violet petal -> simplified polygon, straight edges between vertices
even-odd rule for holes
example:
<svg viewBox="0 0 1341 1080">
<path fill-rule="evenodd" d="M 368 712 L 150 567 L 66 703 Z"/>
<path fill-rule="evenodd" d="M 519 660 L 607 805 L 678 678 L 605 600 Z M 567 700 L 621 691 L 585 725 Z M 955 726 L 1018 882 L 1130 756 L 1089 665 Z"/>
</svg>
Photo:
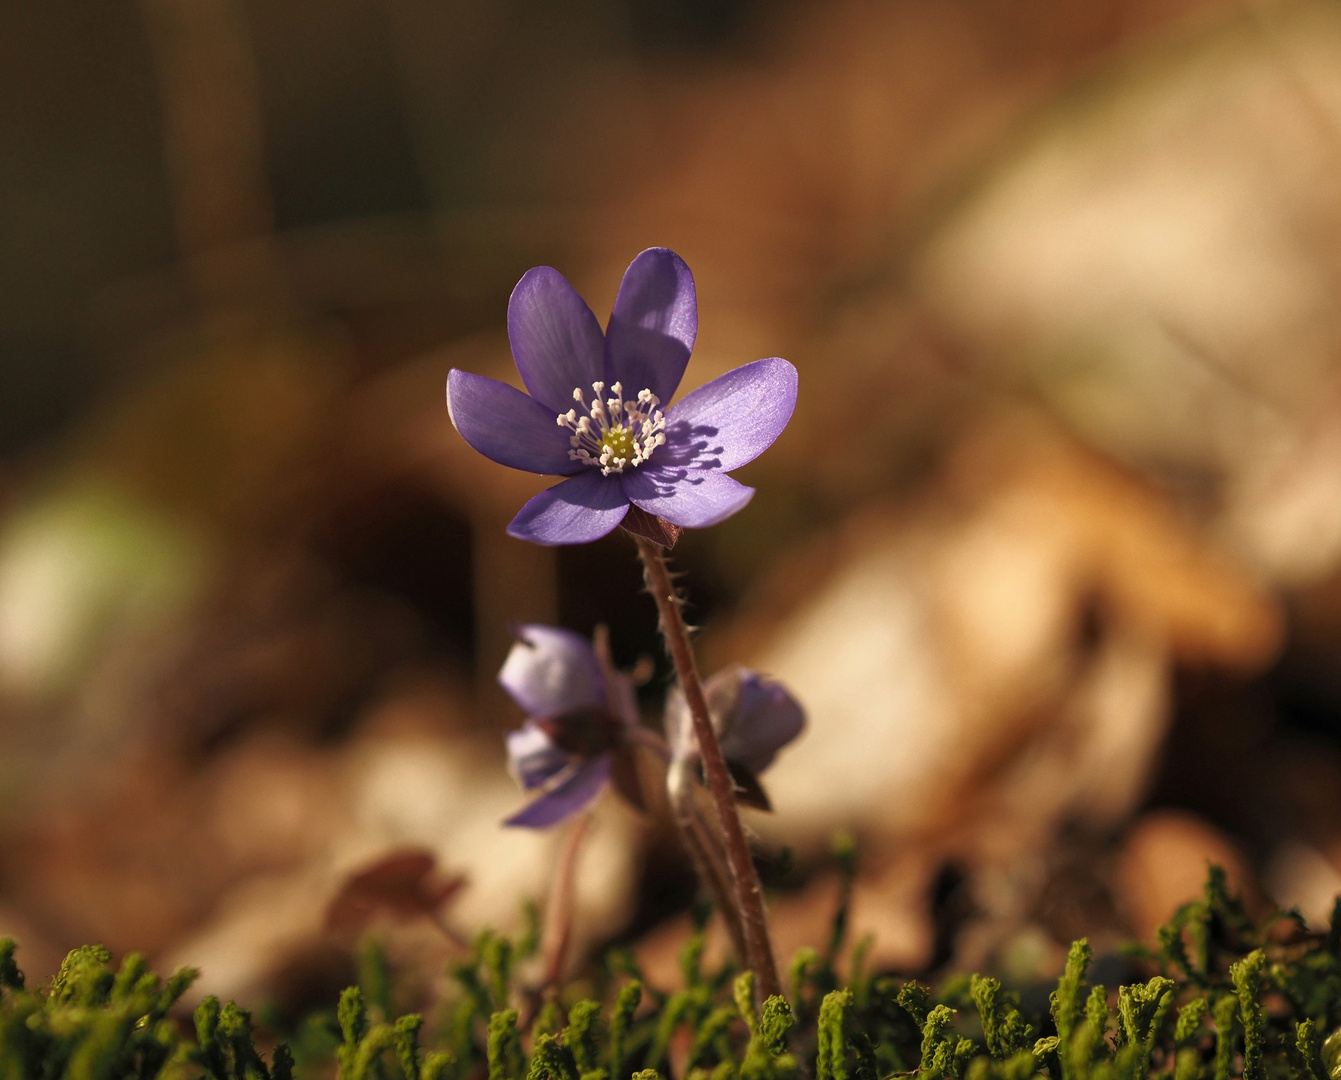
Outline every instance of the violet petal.
<svg viewBox="0 0 1341 1080">
<path fill-rule="evenodd" d="M 666 455 L 676 462 L 711 463 L 723 471 L 731 471 L 751 461 L 771 445 L 789 422 L 796 403 L 798 380 L 796 369 L 787 360 L 771 358 L 755 361 L 732 370 L 689 393 L 666 413 L 667 435 Z"/>
<path fill-rule="evenodd" d="M 601 667 L 590 641 L 581 635 L 562 628 L 539 624 L 525 624 L 514 629 L 517 639 L 498 674 L 498 682 L 527 713 L 540 716 L 554 716 L 577 709 L 606 709 L 606 694 Z M 513 743 L 509 735 L 509 753 Z"/>
<path fill-rule="evenodd" d="M 663 518 L 675 525 L 691 528 L 710 526 L 728 518 L 746 505 L 755 491 L 714 468 L 645 466 L 623 476 L 624 490 L 631 501 L 649 513 Z"/>
<path fill-rule="evenodd" d="M 516 366 L 529 393 L 551 411 L 550 420 L 573 407 L 573 390 L 579 387 L 590 397 L 592 383 L 603 378 L 605 342 L 596 317 L 562 274 L 549 266 L 531 268 L 520 280 L 510 296 L 507 319 L 508 334 Z"/>
<path fill-rule="evenodd" d="M 506 741 L 510 771 L 524 789 L 531 790 L 548 782 L 570 765 L 572 757 L 556 746 L 548 734 L 533 722 L 527 721 L 522 727 L 507 734 Z"/>
<path fill-rule="evenodd" d="M 724 757 L 758 775 L 772 763 L 778 751 L 798 736 L 804 728 L 805 722 L 803 709 L 780 683 L 767 679 L 748 669 L 732 669 L 733 676 L 739 680 L 735 706 L 730 716 L 723 718 L 720 745 Z"/>
<path fill-rule="evenodd" d="M 520 811 L 504 821 L 503 825 L 535 828 L 544 828 L 557 823 L 585 809 L 601 792 L 609 781 L 611 766 L 611 754 L 602 754 L 578 765 L 564 781 L 529 804 Z"/>
<path fill-rule="evenodd" d="M 704 682 L 704 693 L 721 750 L 728 763 L 757 776 L 771 764 L 779 750 L 797 737 L 805 726 L 804 711 L 783 685 L 737 664 L 717 672 Z M 697 758 L 699 753 L 691 716 L 681 688 L 676 685 L 667 696 L 664 718 L 667 738 L 674 756 L 679 759 Z"/>
<path fill-rule="evenodd" d="M 536 495 L 526 503 L 506 529 L 508 534 L 516 538 L 547 545 L 587 543 L 603 536 L 616 528 L 627 512 L 629 502 L 617 477 L 604 477 L 597 469 L 584 467 L 585 471 Z"/>
<path fill-rule="evenodd" d="M 645 388 L 657 396 L 663 409 L 669 403 L 683 375 L 696 337 L 698 323 L 695 287 L 690 269 L 676 254 L 664 248 L 650 248 L 636 256 L 624 274 L 606 332 L 605 353 L 605 376 L 607 382 L 621 381 L 625 399 L 632 399 Z"/>
<path fill-rule="evenodd" d="M 556 415 L 544 405 L 513 387 L 493 379 L 452 368 L 448 376 L 447 397 L 450 418 L 459 432 L 476 451 L 500 464 L 525 471 L 550 475 L 567 475 L 584 466 L 568 459 L 569 433 L 556 423 Z"/>
</svg>

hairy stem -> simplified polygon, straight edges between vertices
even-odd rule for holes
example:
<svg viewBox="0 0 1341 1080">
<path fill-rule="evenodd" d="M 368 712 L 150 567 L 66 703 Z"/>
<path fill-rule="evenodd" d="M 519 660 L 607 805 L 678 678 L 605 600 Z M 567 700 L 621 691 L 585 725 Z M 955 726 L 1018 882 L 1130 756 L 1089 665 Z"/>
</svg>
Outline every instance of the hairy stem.
<svg viewBox="0 0 1341 1080">
<path fill-rule="evenodd" d="M 686 762 L 674 762 L 667 773 L 667 789 L 675 820 L 698 877 L 707 887 L 725 926 L 735 955 L 743 963 L 748 963 L 748 953 L 740 915 L 733 892 L 731 874 L 721 845 L 706 819 L 695 793 L 696 785 L 689 776 Z"/>
<path fill-rule="evenodd" d="M 722 836 L 746 950 L 746 963 L 755 975 L 757 993 L 763 1000 L 780 992 L 774 957 L 769 937 L 761 887 L 736 806 L 734 786 L 712 726 L 709 711 L 680 604 L 660 547 L 640 536 L 634 537 L 643 563 L 646 583 L 659 611 L 662 632 L 688 706 Z"/>
</svg>

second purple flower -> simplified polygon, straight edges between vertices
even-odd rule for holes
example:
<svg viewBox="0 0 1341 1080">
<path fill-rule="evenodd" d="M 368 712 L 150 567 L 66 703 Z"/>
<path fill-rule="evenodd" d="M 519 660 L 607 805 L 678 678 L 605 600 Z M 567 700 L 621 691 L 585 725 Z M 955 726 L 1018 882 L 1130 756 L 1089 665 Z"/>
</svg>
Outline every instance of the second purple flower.
<svg viewBox="0 0 1341 1080">
<path fill-rule="evenodd" d="M 497 678 L 514 701 L 529 713 L 521 728 L 507 735 L 509 766 L 524 790 L 542 792 L 531 803 L 505 821 L 506 825 L 545 828 L 584 810 L 611 783 L 634 807 L 644 808 L 633 751 L 638 743 L 639 722 L 633 687 L 628 677 L 602 664 L 601 657 L 588 639 L 567 629 L 536 624 L 517 626 L 517 639 Z"/>
</svg>

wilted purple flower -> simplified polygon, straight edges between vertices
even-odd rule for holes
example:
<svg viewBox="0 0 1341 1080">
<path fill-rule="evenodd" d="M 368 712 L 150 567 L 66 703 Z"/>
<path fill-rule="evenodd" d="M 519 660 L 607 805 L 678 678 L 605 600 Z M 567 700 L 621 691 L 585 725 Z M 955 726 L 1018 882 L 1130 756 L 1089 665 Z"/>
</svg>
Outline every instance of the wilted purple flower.
<svg viewBox="0 0 1341 1080">
<path fill-rule="evenodd" d="M 494 461 L 520 470 L 569 477 L 528 501 L 508 527 L 509 535 L 543 544 L 585 543 L 609 533 L 625 519 L 631 504 L 678 527 L 705 527 L 731 516 L 748 502 L 754 490 L 725 475 L 761 454 L 775 440 L 792 416 L 798 377 L 793 365 L 779 358 L 759 360 L 730 371 L 667 407 L 683 375 L 697 332 L 696 294 L 687 264 L 666 248 L 651 248 L 636 256 L 623 277 L 606 332 L 566 279 L 551 267 L 535 267 L 523 276 L 509 299 L 508 331 L 514 359 L 529 396 L 504 383 L 453 368 L 446 392 L 451 420 L 471 446 Z"/>
<path fill-rule="evenodd" d="M 757 777 L 772 763 L 778 751 L 801 733 L 805 724 L 803 709 L 782 685 L 742 666 L 732 666 L 716 673 L 703 684 L 713 728 L 742 802 L 760 809 L 772 809 Z M 668 697 L 665 716 L 666 731 L 674 761 L 680 765 L 699 763 L 699 752 L 690 713 L 681 688 L 677 686 Z"/>
<path fill-rule="evenodd" d="M 510 769 L 526 791 L 541 789 L 542 794 L 503 824 L 538 828 L 550 826 L 586 808 L 611 781 L 619 793 L 640 809 L 643 805 L 632 749 L 641 739 L 633 687 L 628 677 L 604 666 L 591 642 L 570 630 L 531 623 L 517 628 L 517 639 L 497 678 L 512 698 L 529 714 L 522 727 L 506 736 Z"/>
</svg>

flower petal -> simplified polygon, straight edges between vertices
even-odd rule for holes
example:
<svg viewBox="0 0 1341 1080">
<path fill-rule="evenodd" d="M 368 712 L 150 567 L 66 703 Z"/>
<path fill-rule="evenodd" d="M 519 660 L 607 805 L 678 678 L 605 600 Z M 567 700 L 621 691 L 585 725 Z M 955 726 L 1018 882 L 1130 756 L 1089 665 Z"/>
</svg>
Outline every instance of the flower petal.
<svg viewBox="0 0 1341 1080">
<path fill-rule="evenodd" d="M 731 766 L 756 777 L 772 763 L 778 751 L 801 733 L 805 724 L 804 711 L 782 684 L 762 676 L 750 669 L 736 665 L 717 672 L 704 682 L 704 693 L 723 756 Z M 667 696 L 664 718 L 667 737 L 675 759 L 698 759 L 699 751 L 692 720 L 682 689 L 677 684 Z"/>
<path fill-rule="evenodd" d="M 792 364 L 780 358 L 768 358 L 747 364 L 728 372 L 691 392 L 666 412 L 667 446 L 658 451 L 675 461 L 711 465 L 729 472 L 751 461 L 771 445 L 789 422 L 796 403 L 798 375 Z"/>
<path fill-rule="evenodd" d="M 637 255 L 624 274 L 607 328 L 605 347 L 605 377 L 607 382 L 621 381 L 626 400 L 631 399 L 642 389 L 650 389 L 665 408 L 680 383 L 695 340 L 698 322 L 695 287 L 691 271 L 679 256 L 665 248 L 651 248 Z"/>
<path fill-rule="evenodd" d="M 572 710 L 585 708 L 606 709 L 606 697 L 601 667 L 590 641 L 581 635 L 562 628 L 538 624 L 524 624 L 515 629 L 517 639 L 498 674 L 498 682 L 527 713 L 540 716 L 555 716 Z M 513 737 L 509 735 L 509 752 L 511 756 Z"/>
<path fill-rule="evenodd" d="M 584 471 L 541 493 L 529 500 L 509 525 L 507 531 L 513 537 L 547 545 L 586 543 L 602 537 L 614 529 L 627 513 L 628 501 L 618 477 L 605 477 L 595 468 L 583 466 Z"/>
<path fill-rule="evenodd" d="M 506 741 L 510 771 L 525 790 L 530 790 L 543 785 L 555 777 L 571 764 L 571 756 L 556 746 L 548 734 L 534 722 L 528 720 L 522 727 L 507 734 Z"/>
<path fill-rule="evenodd" d="M 528 270 L 514 289 L 509 302 L 507 322 L 513 357 L 523 381 L 532 396 L 551 410 L 552 417 L 573 407 L 572 391 L 579 387 L 589 394 L 592 383 L 602 378 L 604 367 L 604 341 L 598 320 L 572 286 L 557 270 L 545 265 Z"/>
<path fill-rule="evenodd" d="M 748 503 L 755 491 L 714 468 L 645 466 L 623 476 L 625 492 L 631 501 L 647 512 L 664 518 L 675 525 L 692 528 L 707 527 L 730 517 Z"/>
<path fill-rule="evenodd" d="M 564 781 L 503 822 L 504 825 L 534 828 L 545 828 L 583 810 L 598 796 L 608 783 L 611 769 L 611 755 L 604 754 L 579 764 Z"/>
<path fill-rule="evenodd" d="M 568 458 L 570 434 L 556 423 L 557 413 L 513 387 L 499 381 L 453 368 L 448 376 L 447 397 L 450 418 L 459 432 L 475 450 L 498 463 L 521 470 L 550 475 L 567 475 L 585 466 Z"/>
<path fill-rule="evenodd" d="M 719 732 L 722 754 L 729 761 L 743 766 L 756 776 L 771 764 L 779 750 L 798 736 L 805 726 L 804 711 L 781 683 L 764 678 L 754 671 L 741 667 L 734 667 L 713 676 L 707 683 L 711 684 L 719 679 L 728 680 L 735 684 L 730 693 L 732 704 L 722 717 Z"/>
</svg>

